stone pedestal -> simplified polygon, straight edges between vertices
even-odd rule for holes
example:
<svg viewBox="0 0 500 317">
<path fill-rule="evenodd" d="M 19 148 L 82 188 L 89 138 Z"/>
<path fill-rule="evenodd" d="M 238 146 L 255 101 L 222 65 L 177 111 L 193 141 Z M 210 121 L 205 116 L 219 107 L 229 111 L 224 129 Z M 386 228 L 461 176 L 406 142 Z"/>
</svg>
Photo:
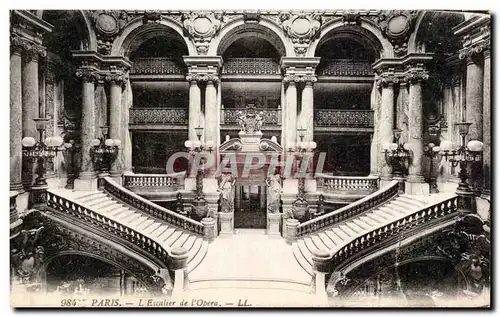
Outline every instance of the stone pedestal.
<svg viewBox="0 0 500 317">
<path fill-rule="evenodd" d="M 288 178 L 283 180 L 283 188 L 282 186 L 283 194 L 286 195 L 297 195 L 298 193 L 298 179 Z"/>
<path fill-rule="evenodd" d="M 306 179 L 305 182 L 305 189 L 306 193 L 316 193 L 317 191 L 317 183 L 316 179 Z"/>
<path fill-rule="evenodd" d="M 299 225 L 299 221 L 295 219 L 287 219 L 285 222 L 285 237 L 288 244 L 290 244 L 294 241 L 295 241 L 297 234 L 297 226 Z"/>
<path fill-rule="evenodd" d="M 98 186 L 96 174 L 93 172 L 80 172 L 79 178 L 74 180 L 74 190 L 77 191 L 93 191 L 97 190 Z"/>
<path fill-rule="evenodd" d="M 325 250 L 313 250 L 312 253 L 313 268 L 315 275 L 315 294 L 322 299 L 326 301 L 328 297 L 326 291 L 326 279 L 325 281 L 326 274 L 330 273 L 331 269 L 331 264 L 332 256 Z"/>
<path fill-rule="evenodd" d="M 203 218 L 201 221 L 204 227 L 204 235 L 205 239 L 209 242 L 212 242 L 214 239 L 216 235 L 215 228 L 217 227 L 215 226 L 216 222 L 214 218 L 212 218 L 206 217 L 208 218 Z"/>
<path fill-rule="evenodd" d="M 280 213 L 268 213 L 267 216 L 267 234 L 272 237 L 281 237 L 280 231 L 281 215 Z"/>
<path fill-rule="evenodd" d="M 430 194 L 429 185 L 428 183 L 406 181 L 405 184 L 405 192 L 406 194 L 415 195 L 428 195 Z"/>
<path fill-rule="evenodd" d="M 232 236 L 234 232 L 234 214 L 232 213 L 219 213 L 220 225 L 220 231 L 219 236 L 221 237 L 228 236 Z"/>
<path fill-rule="evenodd" d="M 174 271 L 174 284 L 173 288 L 172 295 L 173 296 L 181 294 L 184 290 L 185 271 L 187 267 L 188 254 L 188 250 L 182 247 L 178 247 L 180 248 L 175 248 L 171 250 L 170 255 L 170 270 Z"/>
</svg>

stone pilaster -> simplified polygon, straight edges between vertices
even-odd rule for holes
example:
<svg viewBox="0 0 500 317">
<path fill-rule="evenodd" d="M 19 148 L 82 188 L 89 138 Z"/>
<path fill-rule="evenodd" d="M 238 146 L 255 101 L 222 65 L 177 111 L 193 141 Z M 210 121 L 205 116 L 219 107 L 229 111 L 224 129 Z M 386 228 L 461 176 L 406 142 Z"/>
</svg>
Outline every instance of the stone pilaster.
<svg viewBox="0 0 500 317">
<path fill-rule="evenodd" d="M 378 135 L 378 140 L 380 144 L 388 143 L 392 143 L 393 139 L 394 115 L 394 85 L 399 83 L 399 78 L 394 75 L 394 73 L 388 72 L 380 75 L 377 80 L 377 85 L 382 88 L 381 95 L 380 116 L 379 121 L 374 123 L 379 126 Z M 381 163 L 381 176 L 383 180 L 390 180 L 392 177 L 392 167 L 382 156 Z"/>
<path fill-rule="evenodd" d="M 110 88 L 109 113 L 109 138 L 112 139 L 123 140 L 124 134 L 125 133 L 122 121 L 123 113 L 123 107 L 121 102 L 122 98 L 122 87 L 126 82 L 127 79 L 125 74 L 120 72 L 121 73 L 113 73 L 106 76 L 106 79 L 109 80 Z M 119 153 L 111 164 L 110 175 L 116 182 L 121 183 L 121 174 L 123 170 L 123 156 Z M 123 149 L 123 144 L 119 150 L 120 151 Z"/>
<path fill-rule="evenodd" d="M 22 126 L 22 47 L 18 36 L 14 36 L 11 38 L 10 63 L 10 191 L 23 192 L 22 179 L 22 145 L 21 143 L 23 131 Z"/>
<path fill-rule="evenodd" d="M 80 131 L 81 135 L 81 160 L 79 178 L 74 181 L 74 190 L 97 190 L 97 183 L 95 170 L 93 165 L 91 152 L 92 148 L 91 141 L 96 137 L 95 116 L 95 82 L 99 75 L 97 74 L 96 70 L 89 68 L 83 68 L 76 71 L 76 76 L 82 79 L 82 110 Z"/>
<path fill-rule="evenodd" d="M 409 84 L 409 103 L 408 126 L 408 142 L 410 145 L 413 153 L 411 162 L 410 163 L 408 181 L 414 183 L 424 183 L 424 178 L 422 169 L 423 151 L 423 117 L 422 104 L 422 81 L 428 79 L 428 73 L 423 69 L 423 65 L 418 65 L 409 69 L 406 78 Z"/>
</svg>

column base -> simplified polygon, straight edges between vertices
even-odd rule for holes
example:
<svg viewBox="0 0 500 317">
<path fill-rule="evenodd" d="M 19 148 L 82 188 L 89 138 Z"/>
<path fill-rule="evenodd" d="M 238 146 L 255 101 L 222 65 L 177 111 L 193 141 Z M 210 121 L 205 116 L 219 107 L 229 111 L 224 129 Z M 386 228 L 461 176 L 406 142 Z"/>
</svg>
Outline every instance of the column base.
<svg viewBox="0 0 500 317">
<path fill-rule="evenodd" d="M 281 214 L 279 213 L 268 213 L 267 216 L 267 221 L 268 219 L 267 226 L 267 234 L 271 237 L 281 237 L 280 229 L 281 219 Z"/>
<path fill-rule="evenodd" d="M 74 184 L 74 190 L 77 191 L 93 191 L 97 190 L 98 186 L 96 174 L 93 172 L 81 172 L 79 178 L 75 179 Z"/>
<path fill-rule="evenodd" d="M 219 213 L 220 225 L 220 231 L 219 236 L 221 237 L 228 236 L 232 236 L 234 232 L 233 213 Z"/>
<path fill-rule="evenodd" d="M 405 182 L 405 192 L 406 194 L 415 195 L 429 195 L 430 193 L 429 184 L 424 182 L 412 182 L 408 180 L 408 181 Z"/>
<path fill-rule="evenodd" d="M 298 179 L 294 179 L 290 178 L 291 179 L 284 179 L 283 182 L 283 186 L 282 191 L 283 189 L 283 194 L 293 195 L 297 195 L 298 193 Z"/>
<path fill-rule="evenodd" d="M 11 183 L 10 186 L 10 191 L 14 191 L 18 193 L 19 194 L 23 193 L 25 191 L 24 188 L 23 184 L 21 182 L 19 183 Z"/>
<path fill-rule="evenodd" d="M 122 183 L 122 176 L 121 172 L 113 172 L 113 171 L 109 173 L 109 175 L 113 181 L 120 185 L 121 187 Z"/>
<path fill-rule="evenodd" d="M 383 188 L 389 186 L 389 185 L 392 181 L 392 177 L 391 179 L 387 179 L 381 178 L 380 181 L 380 188 Z"/>
</svg>

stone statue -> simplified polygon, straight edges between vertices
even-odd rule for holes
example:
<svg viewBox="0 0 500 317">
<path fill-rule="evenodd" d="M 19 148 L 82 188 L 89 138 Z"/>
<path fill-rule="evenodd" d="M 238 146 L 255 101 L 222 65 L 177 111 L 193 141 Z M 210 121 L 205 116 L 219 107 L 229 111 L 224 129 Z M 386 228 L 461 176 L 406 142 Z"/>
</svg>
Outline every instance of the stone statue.
<svg viewBox="0 0 500 317">
<path fill-rule="evenodd" d="M 266 180 L 267 188 L 267 213 L 278 213 L 280 207 L 282 190 L 281 177 L 279 174 L 269 176 Z"/>
<path fill-rule="evenodd" d="M 226 213 L 230 213 L 234 211 L 234 187 L 236 180 L 232 174 L 222 174 L 220 177 L 219 187 L 220 195 L 220 200 L 221 212 Z"/>
<path fill-rule="evenodd" d="M 256 132 L 260 132 L 262 127 L 263 121 L 263 112 L 256 112 L 255 106 L 249 106 L 245 112 L 239 112 L 238 121 L 242 132 L 252 134 Z"/>
</svg>

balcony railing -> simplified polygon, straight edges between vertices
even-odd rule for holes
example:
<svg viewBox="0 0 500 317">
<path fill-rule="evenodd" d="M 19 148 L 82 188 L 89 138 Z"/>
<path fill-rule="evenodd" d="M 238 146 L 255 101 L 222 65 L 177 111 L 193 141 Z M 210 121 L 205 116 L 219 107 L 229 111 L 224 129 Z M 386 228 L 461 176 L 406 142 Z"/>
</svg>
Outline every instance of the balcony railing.
<svg viewBox="0 0 500 317">
<path fill-rule="evenodd" d="M 184 108 L 131 108 L 130 113 L 129 120 L 130 124 L 188 124 L 188 109 Z"/>
<path fill-rule="evenodd" d="M 315 117 L 314 121 L 316 126 L 331 126 L 354 127 L 374 127 L 374 115 L 372 110 L 342 110 L 320 109 L 316 109 L 315 112 Z"/>
<path fill-rule="evenodd" d="M 222 74 L 232 74 L 255 75 L 280 75 L 281 71 L 279 63 L 270 58 L 230 58 L 225 60 L 222 69 Z"/>
<path fill-rule="evenodd" d="M 379 178 L 376 176 L 367 176 L 363 177 L 347 176 L 334 176 L 323 174 L 316 174 L 317 184 L 318 189 L 324 193 L 339 194 L 369 194 L 378 190 L 379 188 Z"/>
<path fill-rule="evenodd" d="M 270 125 L 282 125 L 282 116 L 281 109 L 258 109 L 259 113 L 261 110 L 263 114 L 263 126 Z M 221 124 L 238 124 L 238 120 L 240 116 L 240 112 L 244 112 L 246 108 L 227 108 L 225 109 L 221 109 Z"/>
<path fill-rule="evenodd" d="M 170 75 L 168 74 L 182 75 L 186 73 L 186 69 L 182 66 L 182 62 L 180 61 L 173 60 L 169 58 L 155 57 L 149 58 L 138 58 L 134 59 L 132 67 L 130 71 L 131 75 Z"/>
<path fill-rule="evenodd" d="M 123 186 L 128 189 L 132 191 L 139 189 L 161 189 L 162 191 L 173 192 L 183 188 L 184 178 L 185 173 L 167 174 L 123 174 Z"/>
<path fill-rule="evenodd" d="M 333 59 L 331 60 L 322 60 L 318 68 L 318 75 L 321 76 L 373 76 L 373 69 L 371 65 L 368 61 L 357 60 L 343 59 Z"/>
</svg>

